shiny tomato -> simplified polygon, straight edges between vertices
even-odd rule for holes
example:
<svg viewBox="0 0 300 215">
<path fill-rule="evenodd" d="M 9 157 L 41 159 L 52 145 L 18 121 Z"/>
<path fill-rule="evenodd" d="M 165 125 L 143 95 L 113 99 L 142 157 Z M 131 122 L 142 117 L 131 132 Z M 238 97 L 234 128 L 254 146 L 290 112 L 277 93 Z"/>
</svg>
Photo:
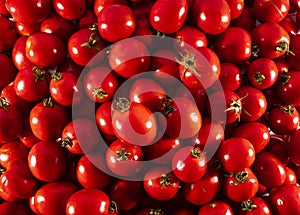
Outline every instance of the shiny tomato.
<svg viewBox="0 0 300 215">
<path fill-rule="evenodd" d="M 234 214 L 233 210 L 230 205 L 223 201 L 217 200 L 219 201 L 214 201 L 210 203 L 204 205 L 199 209 L 198 214 L 199 215 L 208 215 L 206 214 L 215 215 L 225 214 L 228 215 L 232 215 Z"/>
<path fill-rule="evenodd" d="M 233 20 L 237 18 L 241 15 L 244 10 L 244 0 L 226 0 L 230 8 L 231 20 Z"/>
<path fill-rule="evenodd" d="M 14 44 L 12 51 L 12 59 L 16 68 L 19 70 L 25 69 L 27 67 L 32 66 L 32 64 L 26 56 L 26 43 L 28 36 L 22 36 L 18 38 Z"/>
<path fill-rule="evenodd" d="M 10 142 L 3 144 L 0 148 L 0 163 L 3 168 L 6 168 L 12 160 L 22 160 L 26 161 L 28 156 L 29 150 L 29 149 L 22 144 L 23 143 L 18 140 L 16 141 Z"/>
<path fill-rule="evenodd" d="M 286 165 L 289 161 L 290 159 L 287 150 L 287 141 L 282 137 L 275 135 L 271 135 L 270 141 L 269 143 L 265 149 L 266 151 L 270 152 L 276 156 L 282 163 Z"/>
<path fill-rule="evenodd" d="M 15 26 L 14 22 L 7 18 L 2 16 L 0 16 L 0 28 L 1 32 L 0 39 L 0 52 L 7 51 L 11 50 L 13 47 L 15 42 L 18 38 L 18 35 Z"/>
<path fill-rule="evenodd" d="M 242 73 L 239 67 L 234 64 L 230 63 L 221 63 L 221 66 L 219 80 L 224 90 L 230 90 L 234 91 L 238 89 L 241 86 L 242 82 Z"/>
<path fill-rule="evenodd" d="M 256 19 L 253 13 L 253 12 L 252 8 L 248 7 L 244 7 L 244 8 L 240 16 L 237 18 L 231 21 L 231 26 L 234 27 L 240 27 L 246 30 L 250 33 L 256 26 Z"/>
<path fill-rule="evenodd" d="M 55 10 L 57 14 L 66 19 L 70 20 L 74 20 L 80 18 L 84 13 L 86 9 L 86 1 L 84 0 L 53 0 L 53 5 Z M 76 5 L 76 7 L 73 6 Z"/>
<path fill-rule="evenodd" d="M 23 215 L 30 215 L 31 213 L 29 207 L 22 203 L 18 202 L 5 202 L 0 204 L 0 210 L 3 215 L 6 214 Z"/>
<path fill-rule="evenodd" d="M 96 122 L 100 131 L 104 134 L 109 135 L 114 135 L 114 132 L 112 122 L 112 102 L 105 102 L 96 110 L 96 114 L 95 116 Z"/>
<path fill-rule="evenodd" d="M 94 12 L 97 17 L 99 13 L 100 13 L 102 9 L 110 5 L 116 4 L 120 4 L 125 5 L 129 2 L 126 0 L 95 0 L 93 5 Z"/>
</svg>

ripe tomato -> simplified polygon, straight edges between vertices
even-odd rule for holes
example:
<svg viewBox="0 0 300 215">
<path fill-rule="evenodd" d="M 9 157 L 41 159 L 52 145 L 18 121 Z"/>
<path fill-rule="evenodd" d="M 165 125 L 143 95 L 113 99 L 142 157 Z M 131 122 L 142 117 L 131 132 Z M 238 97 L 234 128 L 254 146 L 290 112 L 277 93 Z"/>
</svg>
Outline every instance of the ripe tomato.
<svg viewBox="0 0 300 215">
<path fill-rule="evenodd" d="M 25 36 L 27 36 L 40 31 L 40 25 L 42 24 L 38 23 L 26 23 L 16 22 L 16 28 L 19 34 Z"/>
<path fill-rule="evenodd" d="M 221 189 L 221 176 L 220 171 L 214 168 L 208 168 L 204 176 L 199 180 L 195 182 L 191 183 L 184 183 L 182 189 L 182 193 L 184 198 L 189 202 L 195 205 L 201 205 L 206 204 L 214 199 L 218 194 L 218 193 Z"/>
<path fill-rule="evenodd" d="M 280 136 L 272 135 L 271 135 L 270 141 L 265 150 L 270 152 L 276 156 L 282 163 L 282 164 L 286 165 L 289 161 L 290 158 L 289 158 L 287 150 L 287 141 L 281 137 Z"/>
<path fill-rule="evenodd" d="M 253 61 L 252 61 L 247 70 L 247 75 L 248 79 L 253 86 L 259 89 L 265 89 L 270 87 L 274 85 L 278 77 L 278 70 L 277 66 L 274 61 L 268 58 L 259 58 Z"/>
<path fill-rule="evenodd" d="M 219 34 L 223 32 L 227 29 L 229 25 L 231 20 L 230 7 L 227 2 L 226 0 L 195 0 L 193 5 L 192 14 L 194 21 L 196 25 L 197 26 L 206 33 L 209 34 Z"/>
<path fill-rule="evenodd" d="M 226 196 L 231 200 L 237 202 L 242 202 L 253 198 L 254 197 L 258 190 L 258 180 L 257 178 L 250 168 L 246 168 L 240 172 L 236 173 L 230 175 L 225 177 L 223 181 L 223 191 Z"/>
<path fill-rule="evenodd" d="M 218 158 L 221 162 L 222 168 L 228 172 L 231 173 L 235 173 L 241 171 L 245 168 L 249 168 L 254 162 L 255 158 L 255 150 L 253 146 L 247 139 L 239 137 L 233 137 L 225 140 L 220 146 L 217 153 Z"/>
<path fill-rule="evenodd" d="M 3 215 L 6 214 L 23 215 L 30 215 L 31 213 L 29 208 L 25 204 L 18 202 L 5 202 L 0 204 L 0 210 Z"/>
<path fill-rule="evenodd" d="M 115 174 L 119 176 L 131 176 L 136 174 L 140 171 L 142 167 L 142 164 L 143 163 L 139 162 L 144 160 L 144 156 L 141 147 L 128 144 L 124 143 L 119 140 L 115 140 L 109 147 L 106 152 L 106 162 L 109 169 Z"/>
<path fill-rule="evenodd" d="M 14 22 L 5 17 L 1 16 L 0 17 L 0 29 L 1 33 L 0 40 L 0 52 L 7 51 L 11 50 L 13 47 L 15 42 L 18 38 L 18 36 L 17 32 L 15 28 Z"/>
<path fill-rule="evenodd" d="M 26 56 L 26 43 L 28 36 L 22 36 L 18 38 L 14 44 L 12 51 L 12 59 L 16 68 L 19 70 L 25 69 L 27 67 L 32 66 L 32 64 Z"/>
<path fill-rule="evenodd" d="M 240 27 L 229 27 L 229 28 L 224 31 L 224 32 L 217 36 L 214 46 L 216 52 L 220 59 L 226 62 L 233 63 L 237 64 L 245 62 L 251 57 L 252 43 L 252 39 L 250 33 L 244 29 Z"/>
<path fill-rule="evenodd" d="M 40 141 L 33 133 L 31 129 L 29 120 L 25 120 L 23 129 L 21 133 L 19 135 L 19 139 L 27 148 L 31 148 L 35 143 L 40 142 Z"/>
<path fill-rule="evenodd" d="M 97 17 L 99 13 L 100 13 L 102 9 L 110 5 L 118 4 L 123 5 L 125 5 L 129 2 L 126 0 L 95 0 L 93 6 L 94 12 Z"/>
<path fill-rule="evenodd" d="M 204 205 L 199 209 L 198 214 L 199 215 L 208 215 L 206 214 L 215 215 L 224 214 L 229 215 L 233 215 L 234 213 L 230 205 L 223 201 L 217 200 L 219 201 L 214 201 L 210 203 Z"/>
<path fill-rule="evenodd" d="M 53 5 L 55 10 L 57 14 L 66 19 L 70 20 L 74 20 L 80 18 L 84 13 L 86 9 L 86 1 L 84 0 L 53 0 Z M 76 7 L 73 6 L 76 5 Z"/>
<path fill-rule="evenodd" d="M 286 175 L 286 179 L 284 183 L 285 184 L 291 184 L 296 185 L 297 181 L 297 177 L 295 172 L 290 168 L 286 166 L 284 166 L 286 173 L 287 177 Z"/>
<path fill-rule="evenodd" d="M 95 67 L 89 71 L 87 73 L 85 76 L 83 81 L 84 89 L 89 98 L 93 101 L 103 103 L 109 101 L 113 98 L 116 91 L 119 85 L 117 76 L 107 67 L 101 66 L 97 67 Z"/>
<path fill-rule="evenodd" d="M 22 160 L 26 161 L 28 156 L 29 150 L 29 149 L 22 144 L 23 143 L 18 140 L 17 141 L 5 143 L 0 148 L 0 164 L 3 168 L 7 168 L 7 167 L 11 161 L 16 160 Z"/>
<path fill-rule="evenodd" d="M 81 186 L 85 188 L 96 188 L 103 189 L 108 187 L 111 183 L 113 179 L 112 175 L 108 175 L 109 171 L 105 163 L 105 156 L 100 153 L 91 152 L 81 157 L 76 167 L 76 173 L 77 179 Z M 96 164 L 97 166 L 94 165 Z"/>
<path fill-rule="evenodd" d="M 6 86 L 14 80 L 16 74 L 16 70 L 14 66 L 13 61 L 6 55 L 2 53 L 0 53 L 0 68 L 4 68 L 0 71 L 1 78 L 0 83 L 0 87 L 4 87 Z"/>
<path fill-rule="evenodd" d="M 253 6 L 253 11 L 256 18 L 259 22 L 279 23 L 281 21 L 288 15 L 290 7 L 290 3 L 289 0 L 281 0 L 269 1 L 259 0 L 255 0 Z"/>
<path fill-rule="evenodd" d="M 256 27 L 256 19 L 253 13 L 253 12 L 252 8 L 248 7 L 244 7 L 244 8 L 240 16 L 237 18 L 231 21 L 231 26 L 234 27 L 240 27 L 250 32 Z"/>
<path fill-rule="evenodd" d="M 119 41 L 113 45 L 109 53 L 109 57 L 108 58 L 109 64 L 114 71 L 119 75 L 125 78 L 129 78 L 139 73 L 145 72 L 149 68 L 150 64 L 149 50 L 143 43 L 135 39 L 130 38 L 123 40 Z"/>
<path fill-rule="evenodd" d="M 68 114 L 66 109 L 62 107 L 57 104 L 53 104 L 53 100 L 50 98 L 46 98 L 41 102 L 36 104 L 31 110 L 29 119 L 30 121 L 30 126 L 35 136 L 41 140 L 53 140 L 61 136 L 61 133 L 63 130 L 68 121 Z"/>
<path fill-rule="evenodd" d="M 116 42 L 123 39 L 128 38 L 134 31 L 136 27 L 136 22 L 135 18 L 134 13 L 131 8 L 125 5 L 119 4 L 113 4 L 105 7 L 101 10 L 98 15 L 98 30 L 102 38 L 109 42 Z"/>
<path fill-rule="evenodd" d="M 234 64 L 230 63 L 221 63 L 220 73 L 219 80 L 224 90 L 230 90 L 234 91 L 238 89 L 241 86 L 242 82 L 242 73 L 239 67 Z"/>
<path fill-rule="evenodd" d="M 96 118 L 96 122 L 100 131 L 104 134 L 109 135 L 114 135 L 114 132 L 112 124 L 112 102 L 105 102 L 97 109 L 95 117 Z"/>
<path fill-rule="evenodd" d="M 22 113 L 15 107 L 10 105 L 4 97 L 0 97 L 0 143 L 3 143 L 12 141 L 16 139 L 21 132 L 23 128 L 23 120 Z"/>
<path fill-rule="evenodd" d="M 62 147 L 61 147 L 56 143 L 52 141 L 44 141 L 37 143 L 30 149 L 28 157 L 28 165 L 31 172 L 36 179 L 47 182 L 52 182 L 57 180 L 62 177 L 66 169 L 67 162 L 66 161 L 66 156 L 65 152 Z M 51 171 L 48 170 L 51 169 Z"/>
<path fill-rule="evenodd" d="M 110 200 L 106 193 L 98 189 L 88 188 L 86 189 L 82 189 L 78 191 L 71 195 L 67 202 L 66 210 L 66 214 L 69 215 L 90 214 L 106 215 L 109 214 Z"/>
<path fill-rule="evenodd" d="M 239 208 L 238 213 L 240 215 L 261 215 L 270 215 L 272 214 L 272 210 L 268 203 L 263 199 L 259 197 L 254 197 L 250 200 L 247 200 L 241 203 L 241 207 Z"/>
<path fill-rule="evenodd" d="M 171 199 L 178 193 L 180 185 L 180 181 L 179 181 L 171 170 L 166 167 L 160 166 L 162 167 L 155 167 L 147 171 L 144 177 L 144 181 L 143 182 L 146 193 L 152 198 L 156 200 L 163 201 L 169 200 Z"/>
<path fill-rule="evenodd" d="M 231 20 L 233 20 L 237 18 L 241 15 L 244 10 L 244 0 L 226 0 L 230 8 Z"/>
<path fill-rule="evenodd" d="M 80 29 L 92 26 L 93 25 L 96 23 L 97 23 L 97 17 L 94 12 L 90 9 L 86 10 L 84 14 L 77 20 L 76 27 L 78 29 Z"/>
<path fill-rule="evenodd" d="M 38 213 L 39 214 L 43 214 L 47 215 L 54 214 L 64 214 L 67 203 L 68 200 L 71 195 L 77 191 L 77 186 L 70 182 L 61 181 L 59 182 L 54 182 L 48 183 L 39 188 L 39 189 L 35 194 L 33 198 L 34 198 L 34 205 Z"/>
<path fill-rule="evenodd" d="M 188 13 L 188 8 L 187 1 L 185 0 L 173 0 L 172 2 L 165 0 L 157 0 L 153 5 L 150 11 L 150 22 L 154 29 L 163 33 L 170 34 L 174 33 L 180 29 L 184 24 Z"/>
<path fill-rule="evenodd" d="M 253 171 L 256 175 L 260 183 L 265 186 L 269 188 L 277 187 L 282 185 L 285 182 L 286 178 L 286 172 L 284 167 L 280 160 L 274 155 L 272 153 L 265 151 L 262 152 L 256 156 L 255 161 L 252 167 Z"/>
<path fill-rule="evenodd" d="M 285 185 L 278 187 L 275 191 L 270 193 L 270 198 L 271 204 L 273 207 L 274 212 L 279 215 L 292 214 L 299 214 L 300 212 L 300 188 L 295 185 L 293 185 L 287 184 L 289 185 Z"/>
<path fill-rule="evenodd" d="M 291 38 L 290 45 L 290 49 L 291 53 L 287 55 L 288 62 L 290 63 L 292 67 L 298 70 L 300 70 L 299 58 L 300 54 L 299 50 L 300 44 L 300 36 L 298 35 L 293 35 Z M 298 14 L 300 14 L 299 12 Z"/>
<path fill-rule="evenodd" d="M 251 33 L 253 41 L 255 45 L 253 48 L 253 52 L 255 56 L 270 58 L 272 59 L 277 58 L 284 55 L 284 54 L 289 52 L 290 37 L 288 33 L 279 25 L 275 23 L 263 23 L 259 25 L 251 32 Z"/>
<path fill-rule="evenodd" d="M 289 141 L 287 142 L 286 147 L 288 154 L 289 157 L 293 163 L 300 166 L 299 152 L 300 150 L 299 143 L 300 131 L 299 129 L 295 131 L 291 134 Z"/>
</svg>

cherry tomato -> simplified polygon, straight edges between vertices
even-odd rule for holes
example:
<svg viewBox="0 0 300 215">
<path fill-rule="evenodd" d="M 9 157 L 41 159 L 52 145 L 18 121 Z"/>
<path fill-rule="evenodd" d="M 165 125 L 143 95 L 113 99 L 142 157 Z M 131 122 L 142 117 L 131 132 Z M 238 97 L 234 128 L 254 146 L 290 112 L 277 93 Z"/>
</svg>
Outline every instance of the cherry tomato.
<svg viewBox="0 0 300 215">
<path fill-rule="evenodd" d="M 96 122 L 100 131 L 104 134 L 109 135 L 114 135 L 114 132 L 112 124 L 112 102 L 105 102 L 97 109 L 95 119 L 96 117 Z"/>
<path fill-rule="evenodd" d="M 29 60 L 34 64 L 40 66 L 50 67 L 57 66 L 63 62 L 66 58 L 67 54 L 66 46 L 61 39 L 53 34 L 49 34 L 44 32 L 38 32 L 29 36 L 26 42 L 26 55 Z M 43 46 L 40 45 L 42 42 Z"/>
<path fill-rule="evenodd" d="M 16 29 L 20 35 L 27 36 L 28 36 L 34 33 L 39 32 L 41 23 L 26 23 L 16 22 Z"/>
<path fill-rule="evenodd" d="M 230 8 L 231 21 L 232 20 L 233 20 L 239 17 L 242 13 L 244 9 L 244 0 L 226 0 Z"/>
<path fill-rule="evenodd" d="M 287 150 L 287 141 L 281 137 L 280 136 L 272 135 L 271 136 L 270 141 L 265 150 L 270 152 L 276 156 L 283 164 L 287 164 L 289 162 L 289 158 Z"/>
<path fill-rule="evenodd" d="M 187 0 L 173 0 L 172 3 L 166 0 L 157 0 L 153 5 L 150 11 L 150 22 L 154 29 L 163 33 L 170 34 L 174 33 L 180 29 L 183 25 L 187 16 L 188 10 Z"/>
<path fill-rule="evenodd" d="M 289 157 L 293 163 L 300 166 L 300 161 L 298 152 L 300 151 L 299 143 L 299 139 L 300 131 L 299 129 L 292 133 L 290 138 L 286 145 L 286 147 L 288 154 Z"/>
<path fill-rule="evenodd" d="M 0 52 L 7 51 L 11 50 L 13 47 L 15 42 L 18 38 L 18 35 L 15 27 L 14 22 L 5 17 L 1 16 L 0 17 L 0 29 L 1 33 L 0 40 Z"/>
<path fill-rule="evenodd" d="M 240 16 L 237 18 L 231 21 L 231 26 L 234 27 L 240 27 L 250 32 L 256 27 L 256 19 L 253 13 L 253 12 L 252 8 L 248 7 L 244 7 L 244 8 Z"/>
<path fill-rule="evenodd" d="M 34 205 L 39 215 L 40 214 L 46 214 L 44 215 L 51 214 L 64 214 L 67 203 L 68 200 L 71 195 L 77 191 L 77 186 L 70 182 L 61 181 L 59 182 L 54 182 L 48 183 L 44 185 L 35 193 L 34 198 L 35 202 Z"/>
<path fill-rule="evenodd" d="M 226 0 L 195 0 L 193 5 L 192 14 L 194 21 L 196 25 L 197 26 L 206 33 L 209 34 L 219 34 L 223 32 L 227 29 L 229 25 L 231 20 L 230 7 L 227 2 Z"/>
<path fill-rule="evenodd" d="M 90 10 L 85 11 L 85 13 L 77 20 L 76 27 L 78 29 L 86 28 L 91 26 L 95 24 L 96 22 L 97 24 L 97 17 L 94 12 L 95 11 L 88 9 Z"/>
<path fill-rule="evenodd" d="M 254 164 L 253 164 L 252 168 L 258 179 L 261 184 L 267 187 L 271 188 L 280 186 L 285 182 L 286 178 L 286 172 L 284 167 L 280 160 L 274 155 L 273 154 L 269 152 L 264 151 L 262 152 L 256 156 Z"/>
<path fill-rule="evenodd" d="M 155 167 L 147 171 L 144 177 L 144 181 L 143 182 L 146 193 L 152 198 L 156 200 L 163 201 L 169 200 L 173 198 L 177 193 L 179 189 L 180 181 L 179 181 L 171 170 L 165 167 L 161 166 L 162 167 Z"/>
<path fill-rule="evenodd" d="M 22 36 L 18 38 L 14 44 L 12 51 L 12 59 L 16 68 L 19 70 L 25 69 L 27 67 L 32 66 L 32 64 L 26 56 L 26 43 L 28 36 Z"/>
<path fill-rule="evenodd" d="M 285 184 L 291 184 L 296 185 L 297 181 L 297 177 L 295 172 L 290 168 L 286 166 L 284 167 L 286 172 L 287 177 L 286 175 L 286 179 L 284 183 Z"/>
<path fill-rule="evenodd" d="M 110 5 L 118 4 L 123 5 L 125 5 L 129 2 L 126 0 L 95 0 L 94 3 L 93 7 L 94 11 L 97 17 L 99 13 L 100 13 L 102 9 Z"/>
<path fill-rule="evenodd" d="M 6 55 L 2 53 L 0 53 L 0 67 L 3 68 L 0 72 L 1 78 L 0 83 L 0 87 L 4 87 L 6 86 L 13 81 L 16 75 L 16 70 L 14 66 L 13 61 Z"/>
<path fill-rule="evenodd" d="M 215 215 L 224 214 L 229 215 L 233 215 L 234 213 L 230 205 L 223 201 L 213 201 L 213 202 L 206 204 L 201 207 L 198 212 L 198 215 L 207 215 L 205 214 Z"/>
<path fill-rule="evenodd" d="M 78 64 L 73 61 L 70 57 L 68 57 L 63 64 L 62 64 L 57 67 L 56 72 L 63 72 L 68 71 L 66 72 L 72 73 L 78 76 L 80 76 L 83 69 L 83 67 L 78 65 Z"/>
<path fill-rule="evenodd" d="M 298 34 L 299 30 L 296 23 L 292 17 L 288 15 L 289 16 L 287 16 L 278 24 L 282 27 L 288 32 L 291 37 Z"/>
<path fill-rule="evenodd" d="M 250 200 L 242 201 L 241 206 L 238 212 L 239 215 L 259 215 L 257 214 L 264 215 L 270 215 L 272 214 L 272 210 L 268 203 L 263 199 L 259 197 L 254 197 Z"/>
<path fill-rule="evenodd" d="M 109 42 L 115 42 L 129 37 L 134 31 L 136 27 L 136 21 L 132 9 L 125 5 L 119 4 L 113 4 L 105 7 L 99 12 L 98 17 L 98 30 L 102 38 Z"/>
<path fill-rule="evenodd" d="M 22 160 L 26 161 L 28 156 L 29 151 L 27 147 L 25 147 L 18 139 L 17 141 L 5 143 L 0 148 L 0 163 L 2 167 L 6 168 L 12 160 Z"/>
<path fill-rule="evenodd" d="M 57 14 L 66 19 L 70 20 L 74 20 L 80 18 L 84 13 L 86 9 L 86 1 L 84 0 L 53 0 L 53 5 L 55 10 Z M 76 7 L 73 6 L 76 5 Z"/>
<path fill-rule="evenodd" d="M 220 71 L 219 80 L 224 90 L 232 90 L 232 91 L 236 90 L 241 86 L 242 82 L 242 74 L 240 68 L 235 65 L 236 64 L 228 63 L 221 63 Z"/>
<path fill-rule="evenodd" d="M 29 120 L 25 120 L 23 129 L 21 133 L 19 135 L 19 140 L 28 148 L 32 148 L 33 145 L 40 141 L 33 133 L 31 129 Z"/>
</svg>

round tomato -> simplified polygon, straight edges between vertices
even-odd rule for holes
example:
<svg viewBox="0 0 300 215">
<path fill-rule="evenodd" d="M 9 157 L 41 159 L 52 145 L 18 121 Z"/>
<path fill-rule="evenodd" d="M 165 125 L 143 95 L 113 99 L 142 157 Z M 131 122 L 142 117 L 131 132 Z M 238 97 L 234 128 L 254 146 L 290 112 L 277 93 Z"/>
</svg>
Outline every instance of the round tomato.
<svg viewBox="0 0 300 215">
<path fill-rule="evenodd" d="M 224 201 L 217 200 L 210 203 L 204 205 L 199 209 L 198 214 L 199 215 L 208 215 L 206 214 L 215 215 L 223 214 L 230 215 L 234 215 L 234 213 L 232 209 L 229 204 L 228 204 Z"/>
<path fill-rule="evenodd" d="M 14 44 L 12 51 L 12 59 L 16 68 L 19 70 L 25 69 L 27 67 L 32 66 L 32 64 L 26 56 L 26 43 L 28 36 L 22 36 L 18 38 Z"/>
<path fill-rule="evenodd" d="M 18 140 L 16 141 L 10 142 L 3 144 L 0 148 L 0 165 L 4 168 L 6 168 L 12 160 L 22 160 L 26 161 L 28 156 L 29 150 L 29 149 L 22 144 L 23 143 Z"/>
<path fill-rule="evenodd" d="M 242 73 L 239 67 L 234 64 L 230 63 L 221 63 L 220 73 L 219 80 L 224 90 L 230 90 L 234 91 L 238 89 L 241 86 L 242 82 Z"/>
<path fill-rule="evenodd" d="M 57 14 L 64 18 L 68 20 L 74 20 L 80 18 L 84 13 L 86 9 L 86 0 L 53 0 L 53 5 L 55 10 Z M 75 5 L 77 6 L 74 6 Z"/>
</svg>

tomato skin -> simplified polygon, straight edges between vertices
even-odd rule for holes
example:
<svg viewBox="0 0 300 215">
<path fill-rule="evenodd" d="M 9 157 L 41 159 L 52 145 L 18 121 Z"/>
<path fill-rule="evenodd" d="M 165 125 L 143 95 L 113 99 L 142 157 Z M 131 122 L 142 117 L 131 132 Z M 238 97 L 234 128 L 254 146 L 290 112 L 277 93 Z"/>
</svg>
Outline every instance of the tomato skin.
<svg viewBox="0 0 300 215">
<path fill-rule="evenodd" d="M 230 175 L 225 177 L 223 183 L 223 190 L 225 194 L 229 199 L 234 201 L 237 202 L 242 202 L 250 199 L 254 197 L 258 190 L 258 180 L 257 178 L 250 168 L 246 168 L 241 172 L 237 173 L 236 175 Z M 236 178 L 240 177 L 237 174 L 241 174 L 244 179 L 245 180 L 241 180 L 241 182 Z"/>
<path fill-rule="evenodd" d="M 54 214 L 64 214 L 68 199 L 71 195 L 77 191 L 77 186 L 72 183 L 64 181 L 59 181 L 61 182 L 51 182 L 46 184 L 39 188 L 39 190 L 35 193 L 34 197 L 35 201 L 34 205 L 38 213 L 39 214 L 43 214 L 47 215 Z"/>
<path fill-rule="evenodd" d="M 17 202 L 4 202 L 0 204 L 0 207 L 1 215 L 9 214 L 20 215 L 31 215 L 30 210 L 25 204 Z"/>
<path fill-rule="evenodd" d="M 180 29 L 183 25 L 187 16 L 188 10 L 187 0 L 176 0 L 172 2 L 172 3 L 166 0 L 157 0 L 153 5 L 150 11 L 150 22 L 154 29 L 161 32 L 168 34 L 170 34 L 174 33 Z M 172 20 L 171 22 L 168 20 Z"/>
<path fill-rule="evenodd" d="M 287 176 L 285 181 L 284 184 L 291 184 L 296 185 L 297 181 L 297 177 L 295 172 L 290 168 L 286 166 L 283 168 L 285 168 L 286 174 Z"/>
<path fill-rule="evenodd" d="M 40 25 L 42 24 L 38 23 L 26 23 L 16 22 L 16 29 L 20 35 L 27 36 L 40 31 Z"/>
<path fill-rule="evenodd" d="M 33 146 L 29 152 L 28 159 L 28 165 L 31 172 L 36 179 L 46 182 L 52 182 L 57 180 L 62 177 L 66 169 L 67 165 L 66 155 L 64 149 L 56 143 L 52 141 L 44 141 L 37 143 Z M 51 169 L 51 171 L 48 170 Z"/>
<path fill-rule="evenodd" d="M 240 16 L 237 18 L 233 20 L 232 19 L 231 26 L 234 27 L 240 27 L 250 32 L 256 27 L 256 19 L 251 8 L 247 7 L 245 7 Z"/>
<path fill-rule="evenodd" d="M 136 22 L 135 18 L 134 13 L 131 8 L 125 5 L 119 4 L 112 4 L 114 5 L 109 5 L 103 8 L 99 14 L 98 15 L 98 23 L 101 25 L 98 25 L 98 30 L 100 34 L 103 39 L 109 42 L 115 42 L 129 37 L 134 31 L 136 27 Z"/>
<path fill-rule="evenodd" d="M 287 57 L 288 62 L 291 64 L 292 68 L 295 68 L 296 70 L 300 70 L 300 66 L 299 61 L 300 54 L 299 50 L 300 44 L 300 36 L 298 35 L 293 35 L 291 38 L 290 45 L 290 49 L 293 54 L 289 54 Z M 298 14 L 300 14 L 299 12 Z"/>
<path fill-rule="evenodd" d="M 281 186 L 273 192 L 271 192 L 270 197 L 271 204 L 273 207 L 275 213 L 279 215 L 292 214 L 296 214 L 300 213 L 300 188 L 294 185 L 288 185 L 283 185 Z"/>
<path fill-rule="evenodd" d="M 224 32 L 217 36 L 217 38 L 215 42 L 215 50 L 220 59 L 226 62 L 233 63 L 237 64 L 245 62 L 251 57 L 252 43 L 252 39 L 250 33 L 240 27 L 229 27 L 229 28 L 224 31 Z"/>
<path fill-rule="evenodd" d="M 256 156 L 255 161 L 252 167 L 253 171 L 256 175 L 260 183 L 265 186 L 271 188 L 280 186 L 285 182 L 286 178 L 286 172 L 283 165 L 277 157 L 269 152 L 264 151 L 262 152 Z"/>
<path fill-rule="evenodd" d="M 5 143 L 0 148 L 0 163 L 2 167 L 7 168 L 7 167 L 12 160 L 22 160 L 26 161 L 28 156 L 29 151 L 27 147 L 25 147 L 18 139 L 17 141 Z"/>
<path fill-rule="evenodd" d="M 26 55 L 29 60 L 34 64 L 39 66 L 52 67 L 57 66 L 62 63 L 66 59 L 67 53 L 66 46 L 61 39 L 54 35 L 55 34 L 50 34 L 43 32 L 38 32 L 29 36 L 26 42 Z M 42 42 L 44 45 L 42 48 L 40 45 Z"/>
<path fill-rule="evenodd" d="M 71 196 L 68 200 L 66 208 L 66 214 L 69 215 L 90 214 L 108 215 L 109 213 L 110 200 L 108 196 L 102 191 L 98 189 L 90 188 L 86 189 L 82 189 L 78 191 L 71 195 Z"/>
<path fill-rule="evenodd" d="M 240 69 L 235 64 L 229 63 L 221 63 L 220 68 L 220 74 L 219 79 L 224 90 L 230 90 L 234 91 L 238 89 L 241 86 L 242 82 L 242 74 Z"/>
<path fill-rule="evenodd" d="M 112 124 L 112 102 L 105 102 L 97 109 L 96 114 L 95 116 L 97 125 L 99 129 L 103 134 L 110 135 L 114 135 L 114 132 Z"/>
<path fill-rule="evenodd" d="M 53 0 L 53 5 L 55 10 L 57 14 L 64 18 L 68 20 L 74 20 L 80 18 L 84 13 L 86 9 L 86 1 L 84 0 Z M 73 6 L 76 5 L 76 7 Z"/>
<path fill-rule="evenodd" d="M 282 163 L 282 164 L 286 165 L 289 161 L 290 159 L 287 150 L 287 141 L 283 139 L 283 138 L 279 136 L 271 135 L 270 142 L 267 146 L 265 150 L 270 152 L 276 156 Z"/>
<path fill-rule="evenodd" d="M 217 195 L 221 188 L 222 183 L 221 182 L 221 175 L 219 170 L 212 168 L 208 168 L 204 176 L 199 180 L 193 183 L 184 183 L 182 188 L 182 192 L 185 199 L 189 202 L 195 205 L 201 205 L 206 204 L 214 199 Z"/>
<path fill-rule="evenodd" d="M 244 0 L 226 0 L 230 8 L 231 20 L 233 20 L 239 17 L 242 13 L 244 9 Z"/>
<path fill-rule="evenodd" d="M 299 129 L 295 131 L 291 134 L 289 141 L 287 143 L 286 147 L 288 154 L 289 157 L 293 163 L 299 166 L 300 166 L 299 152 L 300 150 L 299 143 L 300 131 Z"/>
<path fill-rule="evenodd" d="M 288 15 L 290 7 L 290 2 L 287 0 L 276 0 L 271 2 L 267 2 L 262 0 L 255 0 L 253 6 L 253 11 L 256 18 L 259 22 L 277 23 L 281 21 Z"/>
<path fill-rule="evenodd" d="M 6 86 L 13 81 L 16 75 L 16 70 L 14 66 L 13 62 L 8 56 L 3 53 L 0 53 L 0 67 L 3 68 L 0 72 L 1 78 L 0 83 L 0 87 L 4 87 Z"/>
<path fill-rule="evenodd" d="M 193 5 L 192 14 L 195 24 L 206 33 L 209 34 L 219 34 L 226 30 L 231 22 L 230 8 L 226 0 L 195 0 Z M 203 15 L 207 19 L 201 19 Z"/>
<path fill-rule="evenodd" d="M 234 213 L 230 205 L 223 201 L 217 200 L 219 201 L 214 201 L 210 203 L 204 205 L 199 209 L 198 214 L 199 215 L 208 215 L 206 214 L 215 215 L 219 215 L 223 214 L 230 215 L 234 215 Z"/>
<path fill-rule="evenodd" d="M 0 28 L 1 32 L 0 41 L 0 52 L 7 51 L 11 50 L 13 47 L 15 42 L 18 38 L 18 35 L 15 27 L 14 22 L 5 17 L 1 16 L 0 17 Z"/>
<path fill-rule="evenodd" d="M 29 120 L 25 120 L 23 129 L 21 133 L 19 135 L 19 139 L 27 148 L 31 148 L 35 143 L 40 142 L 40 141 L 33 133 L 31 129 Z"/>
<path fill-rule="evenodd" d="M 101 11 L 104 8 L 110 5 L 118 4 L 123 5 L 127 5 L 128 1 L 126 0 L 95 0 L 93 6 L 94 12 L 97 17 L 98 15 Z"/>
<path fill-rule="evenodd" d="M 16 68 L 19 70 L 25 69 L 27 67 L 32 66 L 32 64 L 26 56 L 26 43 L 28 36 L 22 36 L 18 38 L 14 44 L 12 51 L 12 59 Z"/>
</svg>

